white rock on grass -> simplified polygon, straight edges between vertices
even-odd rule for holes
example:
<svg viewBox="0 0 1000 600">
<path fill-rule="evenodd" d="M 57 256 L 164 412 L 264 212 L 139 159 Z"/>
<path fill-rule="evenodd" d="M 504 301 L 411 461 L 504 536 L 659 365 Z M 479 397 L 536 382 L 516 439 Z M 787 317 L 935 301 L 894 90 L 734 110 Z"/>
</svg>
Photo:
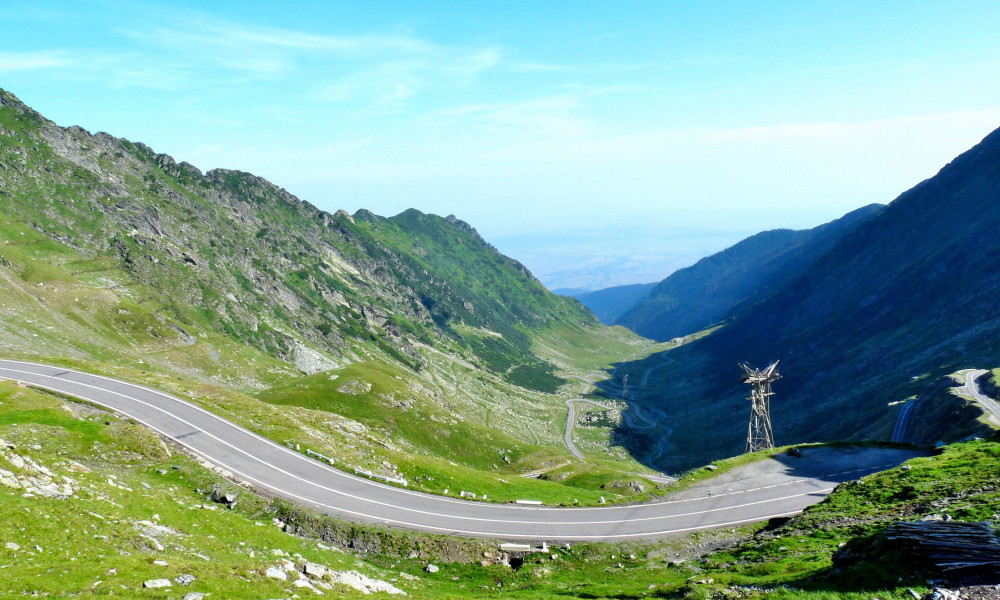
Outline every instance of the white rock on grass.
<svg viewBox="0 0 1000 600">
<path fill-rule="evenodd" d="M 172 587 L 172 583 L 167 579 L 154 579 L 152 580 L 148 580 L 143 583 L 143 588 L 154 589 L 159 588 Z"/>
<path fill-rule="evenodd" d="M 205 598 L 206 594 L 199 592 L 192 592 L 187 594 L 183 598 L 183 600 L 202 600 Z"/>
<path fill-rule="evenodd" d="M 27 497 L 38 495 L 58 499 L 65 499 L 76 494 L 78 485 L 76 481 L 68 477 L 62 476 L 62 484 L 57 481 L 60 477 L 47 468 L 27 456 L 22 456 L 10 451 L 12 447 L 0 439 L 0 447 L 9 449 L 0 451 L 0 456 L 21 472 L 16 474 L 4 469 L 0 469 L 0 485 L 17 489 L 24 489 Z"/>
<path fill-rule="evenodd" d="M 368 577 L 355 571 L 330 572 L 330 580 L 335 583 L 346 585 L 366 594 L 372 593 L 383 592 L 395 595 L 407 595 L 404 591 L 387 582 Z"/>
<path fill-rule="evenodd" d="M 307 562 L 302 567 L 302 572 L 306 575 L 313 578 L 320 579 L 327 575 L 329 573 L 329 569 L 323 565 Z"/>
<path fill-rule="evenodd" d="M 292 584 L 295 587 L 304 589 L 308 589 L 318 595 L 323 595 L 323 592 L 312 585 L 308 580 L 304 579 L 298 579 L 292 582 Z"/>
<path fill-rule="evenodd" d="M 265 571 L 265 575 L 270 578 L 277 579 L 282 581 L 287 580 L 288 576 L 286 572 L 282 569 L 275 566 L 271 566 Z"/>
<path fill-rule="evenodd" d="M 20 550 L 20 546 L 16 543 L 12 542 L 7 542 L 5 545 L 6 548 L 13 551 L 17 551 Z"/>
</svg>

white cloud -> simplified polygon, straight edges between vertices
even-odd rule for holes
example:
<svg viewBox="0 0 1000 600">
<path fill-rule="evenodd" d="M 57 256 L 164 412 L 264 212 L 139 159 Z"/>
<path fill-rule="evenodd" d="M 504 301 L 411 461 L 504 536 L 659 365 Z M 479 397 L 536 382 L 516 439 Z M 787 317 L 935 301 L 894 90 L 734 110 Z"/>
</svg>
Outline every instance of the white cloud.
<svg viewBox="0 0 1000 600">
<path fill-rule="evenodd" d="M 43 51 L 19 52 L 0 52 L 0 72 L 19 71 L 45 69 L 64 66 L 71 62 L 65 52 L 56 50 L 47 50 Z"/>
</svg>

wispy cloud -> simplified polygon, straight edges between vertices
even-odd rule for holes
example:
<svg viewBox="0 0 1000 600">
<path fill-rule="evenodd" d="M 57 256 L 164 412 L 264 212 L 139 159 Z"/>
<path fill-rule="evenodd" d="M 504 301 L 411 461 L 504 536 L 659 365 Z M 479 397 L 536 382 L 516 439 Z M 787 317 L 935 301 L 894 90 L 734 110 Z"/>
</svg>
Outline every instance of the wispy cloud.
<svg viewBox="0 0 1000 600">
<path fill-rule="evenodd" d="M 57 50 L 46 50 L 42 51 L 20 52 L 6 52 L 0 51 L 0 72 L 35 70 L 42 69 L 49 69 L 66 65 L 71 61 L 66 52 Z"/>
<path fill-rule="evenodd" d="M 438 111 L 424 116 L 423 121 L 427 126 L 440 130 L 465 131 L 478 131 L 497 134 L 512 134 L 531 143 L 535 143 L 541 138 L 552 140 L 578 139 L 598 132 L 603 127 L 586 116 L 588 100 L 600 96 L 631 91 L 629 86 L 611 86 L 601 87 L 574 85 L 565 85 L 560 93 L 529 99 L 506 102 L 470 104 Z"/>
<path fill-rule="evenodd" d="M 504 49 L 494 46 L 469 46 L 441 44 L 403 32 L 344 35 L 319 34 L 291 29 L 250 26 L 200 15 L 193 16 L 176 16 L 153 28 L 142 25 L 120 31 L 138 44 L 151 49 L 150 53 L 189 67 L 188 75 L 195 79 L 208 69 L 215 70 L 215 77 L 229 78 L 237 82 L 297 80 L 308 82 L 301 88 L 311 100 L 364 102 L 371 106 L 401 106 L 436 84 L 463 85 L 485 71 L 495 68 L 504 60 Z"/>
<path fill-rule="evenodd" d="M 292 29 L 249 26 L 203 16 L 156 27 L 151 30 L 137 30 L 130 32 L 136 39 L 155 41 L 161 45 L 171 45 L 183 47 L 226 47 L 239 49 L 258 48 L 278 48 L 303 51 L 316 51 L 342 54 L 359 55 L 388 52 L 409 54 L 425 52 L 434 45 L 426 41 L 403 34 L 329 35 L 311 33 Z"/>
<path fill-rule="evenodd" d="M 139 87 L 165 90 L 180 88 L 188 78 L 187 69 L 161 57 L 98 50 L 64 49 L 49 49 L 30 52 L 0 52 L 0 73 L 44 71 L 47 76 L 57 76 L 68 81 L 94 81 L 112 89 Z"/>
</svg>

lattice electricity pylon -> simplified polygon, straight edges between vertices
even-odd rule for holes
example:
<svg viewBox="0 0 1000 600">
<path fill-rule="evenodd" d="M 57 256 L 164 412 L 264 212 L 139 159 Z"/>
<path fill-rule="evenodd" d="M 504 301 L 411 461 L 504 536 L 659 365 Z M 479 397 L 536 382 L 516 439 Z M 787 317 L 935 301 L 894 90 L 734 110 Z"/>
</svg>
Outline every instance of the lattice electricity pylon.
<svg viewBox="0 0 1000 600">
<path fill-rule="evenodd" d="M 759 450 L 770 449 L 774 447 L 774 441 L 769 412 L 769 399 L 772 394 L 771 383 L 782 376 L 776 370 L 778 360 L 765 369 L 753 369 L 745 363 L 740 364 L 746 374 L 741 378 L 741 382 L 750 384 L 752 386 L 750 398 L 751 406 L 751 413 L 747 437 L 746 452 L 754 452 Z"/>
</svg>

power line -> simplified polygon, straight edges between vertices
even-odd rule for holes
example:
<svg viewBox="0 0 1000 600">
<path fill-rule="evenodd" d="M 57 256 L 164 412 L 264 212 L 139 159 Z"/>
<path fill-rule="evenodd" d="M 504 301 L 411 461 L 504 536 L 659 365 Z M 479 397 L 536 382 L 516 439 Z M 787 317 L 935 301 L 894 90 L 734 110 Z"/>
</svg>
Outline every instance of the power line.
<svg viewBox="0 0 1000 600">
<path fill-rule="evenodd" d="M 782 376 L 776 371 L 778 360 L 765 369 L 753 369 L 745 363 L 740 364 L 745 373 L 740 382 L 752 385 L 750 395 L 751 413 L 747 437 L 746 452 L 754 452 L 760 450 L 770 449 L 774 447 L 774 441 L 769 411 L 769 400 L 773 393 L 771 389 L 771 383 Z"/>
</svg>

